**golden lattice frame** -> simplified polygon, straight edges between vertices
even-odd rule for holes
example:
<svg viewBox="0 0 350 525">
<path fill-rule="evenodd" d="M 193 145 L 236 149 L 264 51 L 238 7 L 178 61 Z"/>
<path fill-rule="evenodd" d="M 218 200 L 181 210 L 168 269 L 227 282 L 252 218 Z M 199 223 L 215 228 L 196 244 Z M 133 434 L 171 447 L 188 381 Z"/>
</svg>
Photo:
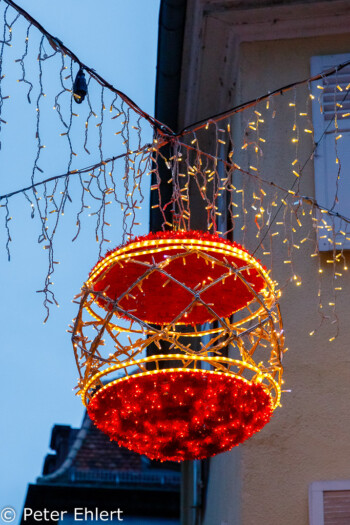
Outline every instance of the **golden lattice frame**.
<svg viewBox="0 0 350 525">
<path fill-rule="evenodd" d="M 234 246 L 235 254 L 239 253 L 245 264 L 239 268 L 232 266 L 228 260 L 220 260 L 214 255 L 223 250 L 232 255 L 232 247 L 226 244 L 195 240 L 172 240 L 138 242 L 113 252 L 96 266 L 82 289 L 78 314 L 72 327 L 72 340 L 79 373 L 78 391 L 86 405 L 97 388 L 103 388 L 107 381 L 123 381 L 131 375 L 157 373 L 160 369 L 183 370 L 203 368 L 214 373 L 234 375 L 248 381 L 260 383 L 270 394 L 274 408 L 279 404 L 282 379 L 282 361 L 284 338 L 281 317 L 277 300 L 279 295 L 265 269 L 248 253 Z M 203 325 L 190 327 L 178 322 L 184 312 L 176 316 L 171 323 L 155 326 L 124 310 L 119 303 L 125 295 L 143 287 L 141 282 L 154 272 L 159 272 L 191 293 L 192 299 L 187 306 L 188 310 L 198 300 L 211 313 L 212 321 Z M 215 305 L 207 305 L 200 295 L 210 286 L 214 286 L 215 282 L 194 291 L 176 279 L 165 269 L 174 258 L 187 257 L 192 254 L 205 259 L 209 264 L 221 266 L 225 271 L 220 281 L 234 273 L 249 290 L 255 299 L 230 318 L 220 318 L 215 311 Z M 95 291 L 94 284 L 99 274 L 105 268 L 119 263 L 143 252 L 149 256 L 149 250 L 161 250 L 165 248 L 183 249 L 180 254 L 176 253 L 159 262 L 137 261 L 145 267 L 145 273 L 116 300 L 112 300 L 104 291 Z M 253 268 L 264 279 L 265 287 L 257 294 L 242 273 Z M 102 298 L 105 305 L 104 309 L 98 301 Z M 114 377 L 123 371 L 124 377 Z M 129 317 L 128 321 L 122 320 L 120 316 Z"/>
</svg>

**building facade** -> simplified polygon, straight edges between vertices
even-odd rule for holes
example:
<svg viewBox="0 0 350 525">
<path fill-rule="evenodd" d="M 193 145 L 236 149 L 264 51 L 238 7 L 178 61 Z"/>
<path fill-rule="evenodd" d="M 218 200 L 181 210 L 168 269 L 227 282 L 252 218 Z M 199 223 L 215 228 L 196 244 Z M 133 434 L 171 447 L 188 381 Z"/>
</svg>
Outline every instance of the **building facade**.
<svg viewBox="0 0 350 525">
<path fill-rule="evenodd" d="M 210 459 L 208 482 L 205 497 L 192 499 L 193 510 L 184 511 L 183 523 L 209 525 L 337 525 L 350 523 L 350 442 L 350 407 L 349 300 L 350 284 L 345 262 L 338 272 L 341 283 L 334 307 L 334 262 L 337 251 L 343 249 L 342 256 L 348 258 L 348 244 L 330 240 L 322 242 L 310 215 L 303 219 L 299 239 L 306 237 L 309 241 L 298 245 L 293 256 L 298 287 L 292 281 L 283 291 L 281 305 L 288 351 L 284 360 L 286 388 L 292 391 L 283 395 L 282 406 L 263 430 L 243 444 L 229 452 Z M 350 2 L 340 0 L 325 1 L 231 0 L 189 0 L 185 2 L 163 0 L 161 5 L 156 111 L 156 117 L 177 131 L 192 123 L 227 110 L 315 74 L 315 67 L 321 67 L 319 72 L 350 59 Z M 339 128 L 329 127 L 329 122 L 334 123 L 334 115 L 328 119 L 324 111 L 324 128 L 317 123 L 317 86 L 306 83 L 271 99 L 275 116 L 267 122 L 263 134 L 266 144 L 260 176 L 284 188 L 291 188 L 292 160 L 290 150 L 295 117 L 294 107 L 310 121 L 301 128 L 297 157 L 304 160 L 301 194 L 320 199 L 322 194 L 334 199 L 334 190 L 327 185 L 329 139 L 334 144 L 335 132 L 342 134 L 343 146 L 339 154 L 343 179 L 349 172 L 350 167 L 347 119 L 339 117 Z M 249 156 L 240 145 L 249 142 L 249 112 L 243 112 L 231 119 L 236 147 L 234 161 L 248 170 L 255 161 L 254 153 Z M 273 277 L 284 287 L 291 275 L 282 250 L 276 248 L 273 257 Z M 232 238 L 246 246 L 254 246 L 255 232 L 248 228 L 243 232 L 238 219 Z M 337 199 L 344 215 L 350 216 L 346 183 Z M 343 75 L 337 76 L 333 90 L 346 92 L 349 72 L 346 68 Z M 201 212 L 195 210 L 192 228 L 201 228 Z M 200 469 L 186 467 L 186 477 L 194 480 L 193 469 L 200 478 Z M 276 221 L 284 222 L 283 205 Z M 321 80 L 319 93 L 329 85 Z M 208 152 L 214 152 L 209 140 L 206 145 Z M 250 182 L 239 182 L 249 189 Z M 322 289 L 319 293 L 321 272 Z M 325 106 L 326 98 L 319 103 Z"/>
<path fill-rule="evenodd" d="M 53 523 L 61 522 L 69 524 L 80 522 L 104 523 L 109 522 L 146 525 L 178 525 L 180 512 L 180 472 L 177 464 L 163 463 L 152 461 L 113 442 L 93 425 L 86 414 L 82 426 L 79 430 L 63 425 L 53 426 L 50 447 L 52 452 L 46 456 L 42 474 L 35 484 L 29 484 L 21 520 L 21 524 L 33 524 L 41 521 Z"/>
</svg>

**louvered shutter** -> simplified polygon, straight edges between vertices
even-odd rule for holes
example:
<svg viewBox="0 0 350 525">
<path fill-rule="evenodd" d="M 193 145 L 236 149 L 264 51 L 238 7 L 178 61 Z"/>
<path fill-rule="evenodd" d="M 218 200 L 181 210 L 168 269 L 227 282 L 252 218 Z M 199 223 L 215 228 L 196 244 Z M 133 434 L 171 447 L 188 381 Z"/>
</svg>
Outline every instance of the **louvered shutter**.
<svg viewBox="0 0 350 525">
<path fill-rule="evenodd" d="M 331 481 L 320 481 L 311 483 L 309 487 L 309 525 L 350 525 L 350 480 L 333 480 Z"/>
<path fill-rule="evenodd" d="M 336 491 L 324 491 L 323 494 L 324 516 L 324 525 L 350 525 L 350 490 L 338 490 Z"/>
<path fill-rule="evenodd" d="M 315 179 L 315 199 L 321 205 L 350 218 L 350 65 L 333 75 L 312 83 L 312 92 L 314 98 L 312 107 L 315 143 L 319 143 L 314 155 Z M 350 250 L 350 225 L 338 218 L 330 216 L 324 213 L 318 213 L 319 220 L 317 228 L 319 251 L 326 251 L 345 248 Z M 338 54 L 336 55 L 317 56 L 311 58 L 311 74 L 315 75 L 350 60 L 350 54 Z"/>
</svg>

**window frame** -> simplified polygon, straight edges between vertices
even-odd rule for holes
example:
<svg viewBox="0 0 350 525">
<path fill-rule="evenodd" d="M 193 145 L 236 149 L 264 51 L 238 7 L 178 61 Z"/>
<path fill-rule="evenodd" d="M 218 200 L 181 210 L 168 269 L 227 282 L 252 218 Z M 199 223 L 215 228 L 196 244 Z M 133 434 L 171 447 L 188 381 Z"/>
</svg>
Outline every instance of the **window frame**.
<svg viewBox="0 0 350 525">
<path fill-rule="evenodd" d="M 326 491 L 350 491 L 350 480 L 334 480 L 332 481 L 322 481 L 312 482 L 309 487 L 309 525 L 324 525 L 324 508 L 323 493 Z"/>
</svg>

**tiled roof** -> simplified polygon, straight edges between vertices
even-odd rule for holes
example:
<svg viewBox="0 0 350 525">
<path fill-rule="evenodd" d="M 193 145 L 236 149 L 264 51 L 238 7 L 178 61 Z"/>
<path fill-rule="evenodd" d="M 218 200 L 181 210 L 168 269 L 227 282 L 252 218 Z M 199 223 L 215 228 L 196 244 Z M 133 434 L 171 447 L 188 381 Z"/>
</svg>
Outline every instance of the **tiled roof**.
<svg viewBox="0 0 350 525">
<path fill-rule="evenodd" d="M 72 465 L 77 470 L 93 470 L 126 471 L 130 470 L 134 471 L 138 471 L 142 470 L 142 456 L 123 447 L 119 447 L 117 443 L 110 441 L 109 437 L 104 434 L 91 424 L 86 437 L 78 451 Z"/>
<path fill-rule="evenodd" d="M 56 453 L 47 455 L 44 463 L 43 476 L 37 479 L 39 483 L 56 483 L 60 482 L 75 484 L 114 485 L 159 485 L 173 487 L 179 486 L 180 480 L 179 464 L 169 462 L 163 463 L 152 461 L 147 458 L 120 446 L 96 428 L 90 420 L 87 414 L 85 414 L 81 429 L 73 429 L 65 425 L 55 425 L 52 430 L 51 447 Z"/>
</svg>

